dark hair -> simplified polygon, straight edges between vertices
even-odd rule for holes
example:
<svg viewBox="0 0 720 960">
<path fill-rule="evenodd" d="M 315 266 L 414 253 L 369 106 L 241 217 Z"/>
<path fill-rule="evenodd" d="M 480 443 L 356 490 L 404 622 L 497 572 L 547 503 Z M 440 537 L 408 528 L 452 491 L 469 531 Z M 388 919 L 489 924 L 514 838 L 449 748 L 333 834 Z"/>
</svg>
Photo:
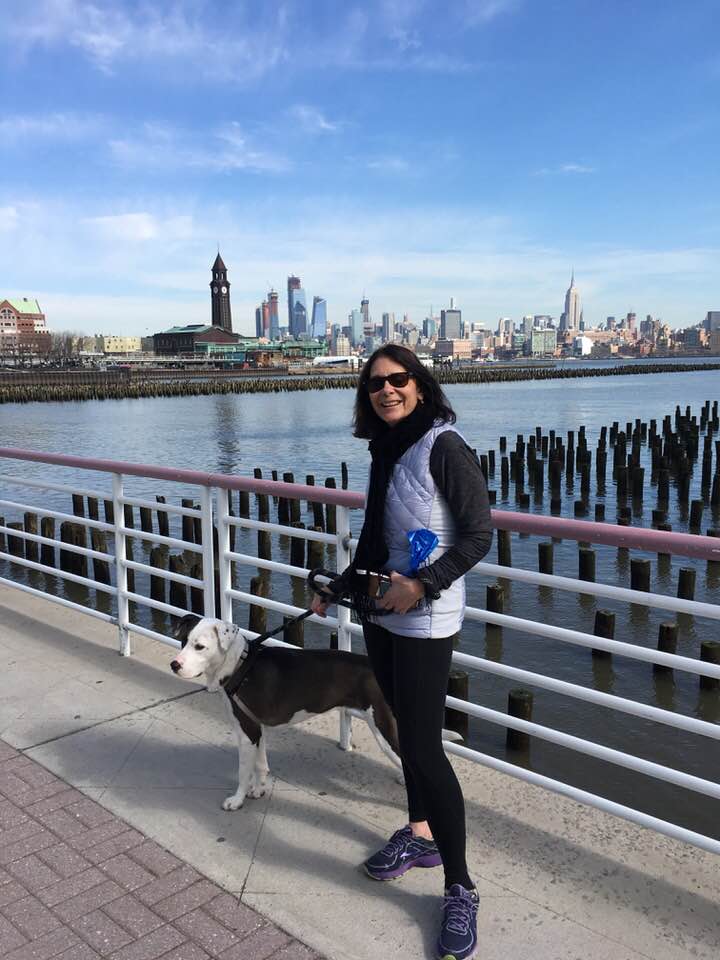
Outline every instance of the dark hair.
<svg viewBox="0 0 720 960">
<path fill-rule="evenodd" d="M 417 386 L 423 397 L 423 402 L 435 420 L 453 424 L 456 420 L 456 416 L 440 385 L 426 366 L 419 361 L 415 353 L 408 348 L 397 344 L 388 343 L 376 349 L 363 366 L 358 381 L 353 416 L 354 436 L 359 438 L 374 439 L 386 426 L 373 410 L 367 385 L 374 362 L 381 357 L 386 357 L 403 366 L 406 371 L 413 374 Z"/>
</svg>

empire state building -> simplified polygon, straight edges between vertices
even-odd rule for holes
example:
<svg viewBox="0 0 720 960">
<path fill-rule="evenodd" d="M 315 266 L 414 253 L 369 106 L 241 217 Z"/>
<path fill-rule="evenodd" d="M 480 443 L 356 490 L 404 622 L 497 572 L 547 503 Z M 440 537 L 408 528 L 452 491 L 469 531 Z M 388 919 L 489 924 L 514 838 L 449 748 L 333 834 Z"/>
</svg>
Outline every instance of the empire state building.
<svg viewBox="0 0 720 960">
<path fill-rule="evenodd" d="M 566 293 L 565 300 L 565 307 L 561 318 L 559 327 L 560 331 L 578 331 L 580 327 L 580 323 L 582 312 L 579 291 L 575 285 L 573 269 L 571 279 L 571 283 Z"/>
</svg>

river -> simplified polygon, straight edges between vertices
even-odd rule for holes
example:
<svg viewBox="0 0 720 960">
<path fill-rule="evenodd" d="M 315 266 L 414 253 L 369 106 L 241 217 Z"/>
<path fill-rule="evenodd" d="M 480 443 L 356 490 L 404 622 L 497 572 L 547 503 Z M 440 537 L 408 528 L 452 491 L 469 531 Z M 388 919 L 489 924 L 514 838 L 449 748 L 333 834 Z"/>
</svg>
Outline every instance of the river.
<svg viewBox="0 0 720 960">
<path fill-rule="evenodd" d="M 366 443 L 351 437 L 352 390 L 0 406 L 2 445 L 217 472 L 250 474 L 256 468 L 293 472 L 299 482 L 312 473 L 321 484 L 329 476 L 339 478 L 341 461 L 347 462 L 351 489 L 364 489 L 368 461 Z M 489 478 L 500 508 L 515 509 L 513 490 L 503 503 L 499 486 L 499 436 L 508 437 L 508 449 L 514 448 L 516 433 L 527 435 L 538 427 L 563 433 L 585 425 L 589 448 L 594 451 L 601 426 L 663 417 L 689 405 L 698 418 L 704 401 L 720 399 L 720 374 L 717 371 L 448 386 L 447 394 L 458 415 L 458 428 L 479 454 L 494 449 L 498 458 L 495 478 Z M 720 721 L 720 695 L 714 691 L 699 695 L 697 677 L 677 672 L 675 678 L 654 676 L 650 665 L 615 657 L 612 662 L 593 660 L 588 650 L 467 622 L 462 638 L 462 650 L 714 722 Z M 716 742 L 536 689 L 533 720 L 720 782 L 720 749 Z M 534 739 L 529 756 L 512 760 L 690 828 L 720 837 L 715 801 Z M 596 608 L 615 610 L 617 639 L 655 647 L 659 623 L 675 618 L 653 610 L 507 583 L 506 612 L 591 632 Z M 697 570 L 696 599 L 718 602 L 720 576 L 706 564 L 677 559 L 665 564 L 652 557 L 651 590 L 676 595 L 678 570 L 689 565 Z M 97 475 L 12 462 L 0 464 L 0 472 L 36 478 L 42 474 L 63 482 L 108 490 Z M 718 622 L 679 616 L 678 654 L 698 657 L 701 639 L 718 638 Z M 471 699 L 503 712 L 513 684 L 485 673 L 471 674 Z M 629 586 L 629 558 L 626 552 L 608 548 L 597 548 L 597 580 Z M 471 721 L 470 745 L 497 756 L 505 757 L 504 728 L 483 722 Z M 537 539 L 513 537 L 513 563 L 537 570 Z M 555 546 L 555 573 L 577 575 L 577 545 L 565 541 Z M 611 462 L 605 496 L 597 497 L 593 472 L 591 502 L 605 501 L 608 522 L 617 519 Z M 632 523 L 649 525 L 655 494 L 646 459 L 646 500 Z M 192 494 L 140 480 L 127 484 L 134 494 Z M 469 602 L 483 607 L 488 579 L 468 578 Z M 28 493 L 25 501 L 51 503 L 67 511 L 66 495 Z M 668 519 L 674 529 L 687 529 L 673 489 Z M 287 582 L 273 578 L 273 596 L 291 598 Z M 562 515 L 571 516 L 577 493 L 563 496 Z M 324 634 L 310 625 L 307 634 L 309 645 L 320 643 Z M 699 497 L 699 466 L 694 470 L 690 499 Z M 720 524 L 706 505 L 703 530 Z M 253 550 L 253 538 L 243 534 L 238 543 L 247 551 Z M 278 558 L 287 555 L 287 543 L 277 544 Z M 549 511 L 548 491 L 537 511 Z"/>
</svg>

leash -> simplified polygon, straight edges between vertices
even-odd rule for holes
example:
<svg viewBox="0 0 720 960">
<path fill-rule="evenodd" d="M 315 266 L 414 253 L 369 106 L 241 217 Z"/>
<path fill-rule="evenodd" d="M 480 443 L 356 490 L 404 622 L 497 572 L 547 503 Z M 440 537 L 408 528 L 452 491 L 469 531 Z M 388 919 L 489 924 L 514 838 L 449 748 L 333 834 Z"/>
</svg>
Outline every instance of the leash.
<svg viewBox="0 0 720 960">
<path fill-rule="evenodd" d="M 329 597 L 330 602 L 357 612 L 361 617 L 371 614 L 379 617 L 390 612 L 377 607 L 371 597 L 367 598 L 367 604 L 348 601 L 342 598 L 345 588 L 344 584 L 339 584 L 342 592 L 335 592 L 331 585 L 340 579 L 336 573 L 322 568 L 315 568 L 309 572 L 307 580 L 311 588 L 317 595 Z M 307 609 L 292 619 L 247 641 L 245 656 L 229 677 L 222 683 L 225 693 L 231 698 L 236 694 L 250 670 L 265 641 L 283 631 L 292 624 L 298 623 L 313 615 L 313 609 Z M 384 574 L 376 574 L 379 578 L 390 583 L 390 578 Z M 316 582 L 319 577 L 327 579 L 328 583 L 320 585 Z"/>
</svg>

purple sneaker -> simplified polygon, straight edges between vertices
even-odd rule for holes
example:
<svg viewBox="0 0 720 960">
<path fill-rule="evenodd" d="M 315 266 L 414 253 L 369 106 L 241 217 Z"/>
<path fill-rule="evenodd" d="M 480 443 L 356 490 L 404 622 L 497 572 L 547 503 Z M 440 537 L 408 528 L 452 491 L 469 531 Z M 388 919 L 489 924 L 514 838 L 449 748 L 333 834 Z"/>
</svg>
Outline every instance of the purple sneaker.
<svg viewBox="0 0 720 960">
<path fill-rule="evenodd" d="M 479 900 L 476 889 L 468 890 L 460 884 L 453 884 L 445 893 L 442 925 L 437 947 L 438 960 L 470 960 L 477 948 L 477 916 Z"/>
<path fill-rule="evenodd" d="M 366 861 L 364 867 L 368 875 L 375 880 L 392 880 L 400 877 L 413 867 L 434 867 L 442 863 L 435 841 L 413 836 L 410 825 L 394 832 L 384 847 Z"/>
</svg>

